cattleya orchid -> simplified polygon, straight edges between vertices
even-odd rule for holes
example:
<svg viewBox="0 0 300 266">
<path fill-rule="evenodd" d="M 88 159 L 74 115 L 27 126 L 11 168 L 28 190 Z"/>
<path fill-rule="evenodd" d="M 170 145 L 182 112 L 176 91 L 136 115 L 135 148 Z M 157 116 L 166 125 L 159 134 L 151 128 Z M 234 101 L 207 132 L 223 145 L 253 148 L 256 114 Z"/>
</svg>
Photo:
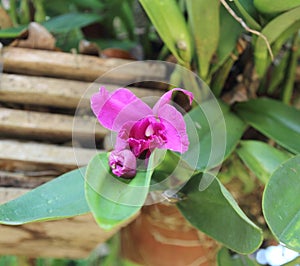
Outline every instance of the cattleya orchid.
<svg viewBox="0 0 300 266">
<path fill-rule="evenodd" d="M 109 163 L 113 173 L 119 177 L 130 178 L 134 177 L 136 173 L 136 159 L 147 159 L 155 148 L 166 149 L 182 153 L 188 151 L 189 142 L 186 130 L 186 126 L 182 114 L 169 104 L 174 91 L 181 91 L 188 97 L 191 105 L 193 98 L 192 93 L 179 88 L 173 89 L 163 95 L 153 107 L 151 108 L 128 89 L 121 88 L 111 93 L 102 86 L 99 92 L 93 95 L 91 99 L 91 106 L 93 111 L 101 125 L 110 130 L 117 132 L 117 137 L 114 151 L 112 151 L 109 157 Z"/>
</svg>

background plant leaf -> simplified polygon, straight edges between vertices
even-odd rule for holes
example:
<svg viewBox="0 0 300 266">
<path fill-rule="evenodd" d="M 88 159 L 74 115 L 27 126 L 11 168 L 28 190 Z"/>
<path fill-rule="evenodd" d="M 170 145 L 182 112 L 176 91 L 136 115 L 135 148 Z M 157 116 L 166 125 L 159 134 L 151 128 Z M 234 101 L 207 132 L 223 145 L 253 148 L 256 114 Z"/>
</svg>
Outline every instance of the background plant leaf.
<svg viewBox="0 0 300 266">
<path fill-rule="evenodd" d="M 97 155 L 89 162 L 85 177 L 85 196 L 96 221 L 101 228 L 108 230 L 136 215 L 145 202 L 149 188 L 151 175 L 153 170 L 139 170 L 134 178 L 130 180 L 116 178 L 111 172 L 109 165 L 107 153 L 102 153 Z M 153 155 L 149 160 L 149 169 L 151 169 Z"/>
<path fill-rule="evenodd" d="M 222 65 L 230 55 L 236 47 L 239 36 L 242 34 L 243 30 L 242 26 L 234 19 L 224 7 L 225 6 L 221 5 L 220 10 L 220 33 L 218 45 L 216 52 L 217 58 L 217 64 L 213 66 L 212 72 L 213 71 L 215 71 L 218 67 Z"/>
<path fill-rule="evenodd" d="M 283 1 L 263 0 L 254 0 L 253 2 L 255 7 L 261 12 L 264 13 L 277 13 L 285 11 L 298 6 L 300 5 L 300 1 L 298 0 L 287 0 Z"/>
<path fill-rule="evenodd" d="M 300 183 L 300 155 L 299 155 L 292 158 L 280 165 L 270 178 L 263 195 L 263 213 L 268 225 L 275 236 L 278 240 L 289 248 L 294 250 L 300 252 L 300 203 L 299 199 Z"/>
<path fill-rule="evenodd" d="M 219 39 L 220 31 L 219 25 L 220 13 L 220 4 L 218 0 L 190 0 L 186 1 L 189 23 L 190 23 L 194 38 L 199 70 L 200 77 L 205 80 L 207 80 L 211 63 L 212 56 L 213 56 L 217 48 Z"/>
<path fill-rule="evenodd" d="M 300 153 L 300 111 L 292 107 L 286 105 L 278 101 L 270 99 L 264 98 L 252 100 L 245 102 L 236 104 L 235 109 L 238 115 L 244 119 L 248 123 L 253 127 L 262 133 L 270 138 L 275 140 L 279 144 L 294 153 Z"/>
<path fill-rule="evenodd" d="M 151 21 L 161 38 L 168 48 L 176 58 L 180 64 L 187 66 L 190 62 L 192 58 L 193 52 L 193 45 L 191 36 L 184 17 L 176 1 L 174 0 L 141 0 L 139 1 L 145 10 Z"/>
<path fill-rule="evenodd" d="M 67 32 L 72 30 L 76 28 L 81 28 L 90 24 L 101 21 L 102 17 L 98 14 L 92 13 L 69 13 L 54 17 L 47 21 L 41 24 L 45 27 L 51 32 L 55 34 L 58 33 Z"/>
<path fill-rule="evenodd" d="M 85 168 L 79 168 L 63 175 L 31 191 L 16 199 L 6 203 L 0 206 L 0 223 L 2 224 L 15 225 L 39 221 L 59 219 L 80 215 L 89 212 L 89 208 L 85 199 L 84 192 L 84 178 Z"/>
<path fill-rule="evenodd" d="M 60 34 L 69 32 L 75 29 L 81 28 L 90 24 L 101 21 L 103 17 L 98 14 L 92 13 L 69 13 L 61 15 L 52 18 L 42 23 L 41 24 L 49 31 L 54 34 Z M 0 38 L 16 38 L 20 36 L 23 31 L 27 29 L 27 25 L 22 25 L 17 27 L 4 29 L 0 30 Z"/>
<path fill-rule="evenodd" d="M 181 191 L 186 195 L 187 199 L 178 202 L 177 205 L 179 209 L 188 221 L 195 227 L 223 244 L 229 248 L 239 253 L 248 254 L 252 252 L 258 248 L 262 241 L 262 231 L 251 221 L 246 216 L 239 207 L 231 195 L 221 183 L 218 179 L 206 173 L 204 178 L 212 178 L 212 183 L 204 190 L 200 192 L 199 185 L 203 176 L 199 174 L 194 176 L 190 180 Z"/>
<path fill-rule="evenodd" d="M 291 158 L 291 155 L 285 152 L 279 150 L 263 142 L 252 140 L 246 141 L 241 141 L 236 151 L 239 156 L 250 170 L 254 172 L 257 177 L 265 184 L 267 183 L 271 175 L 279 165 L 290 158 Z"/>
</svg>

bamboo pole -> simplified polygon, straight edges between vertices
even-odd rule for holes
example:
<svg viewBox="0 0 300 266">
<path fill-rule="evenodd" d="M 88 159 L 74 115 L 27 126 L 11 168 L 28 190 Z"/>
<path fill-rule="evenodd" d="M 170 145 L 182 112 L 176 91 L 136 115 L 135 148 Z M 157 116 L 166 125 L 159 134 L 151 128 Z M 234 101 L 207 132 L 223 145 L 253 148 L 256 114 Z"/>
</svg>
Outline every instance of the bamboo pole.
<svg viewBox="0 0 300 266">
<path fill-rule="evenodd" d="M 94 81 L 102 76 L 102 80 L 116 84 L 126 85 L 141 81 L 150 80 L 165 79 L 167 71 L 165 64 L 154 64 L 147 62 L 142 62 L 137 66 L 129 63 L 136 62 L 134 61 L 111 58 L 100 58 L 92 56 L 66 53 L 33 49 L 6 47 L 2 49 L 3 64 L 4 72 L 13 73 L 42 76 L 56 77 L 70 79 L 86 81 Z M 128 63 L 127 67 L 119 68 L 119 67 Z"/>
</svg>

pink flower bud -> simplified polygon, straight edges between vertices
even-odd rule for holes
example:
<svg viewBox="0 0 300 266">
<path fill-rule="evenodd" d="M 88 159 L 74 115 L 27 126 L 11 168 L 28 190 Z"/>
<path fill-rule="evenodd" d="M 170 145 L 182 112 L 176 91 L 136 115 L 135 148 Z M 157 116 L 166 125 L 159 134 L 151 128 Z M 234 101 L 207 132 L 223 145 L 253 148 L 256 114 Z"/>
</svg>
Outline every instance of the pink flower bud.
<svg viewBox="0 0 300 266">
<path fill-rule="evenodd" d="M 119 177 L 128 178 L 133 178 L 136 174 L 136 158 L 134 154 L 129 150 L 125 150 L 117 151 L 115 150 L 110 153 L 109 160 L 109 164 L 112 170 L 113 174 L 114 174 Z"/>
</svg>

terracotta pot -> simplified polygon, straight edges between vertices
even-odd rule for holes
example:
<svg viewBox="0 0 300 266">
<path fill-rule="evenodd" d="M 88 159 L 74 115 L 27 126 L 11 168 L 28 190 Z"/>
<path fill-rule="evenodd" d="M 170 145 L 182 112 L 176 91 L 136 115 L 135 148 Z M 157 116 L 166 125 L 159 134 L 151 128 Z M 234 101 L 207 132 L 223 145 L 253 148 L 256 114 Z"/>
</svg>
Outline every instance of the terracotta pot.
<svg viewBox="0 0 300 266">
<path fill-rule="evenodd" d="M 176 207 L 170 204 L 157 204 L 143 207 L 141 214 L 138 218 L 122 230 L 122 256 L 141 265 L 152 266 L 209 266 L 216 265 L 215 259 L 218 248 L 218 244 L 213 240 L 204 234 L 193 228 L 183 217 Z"/>
</svg>

